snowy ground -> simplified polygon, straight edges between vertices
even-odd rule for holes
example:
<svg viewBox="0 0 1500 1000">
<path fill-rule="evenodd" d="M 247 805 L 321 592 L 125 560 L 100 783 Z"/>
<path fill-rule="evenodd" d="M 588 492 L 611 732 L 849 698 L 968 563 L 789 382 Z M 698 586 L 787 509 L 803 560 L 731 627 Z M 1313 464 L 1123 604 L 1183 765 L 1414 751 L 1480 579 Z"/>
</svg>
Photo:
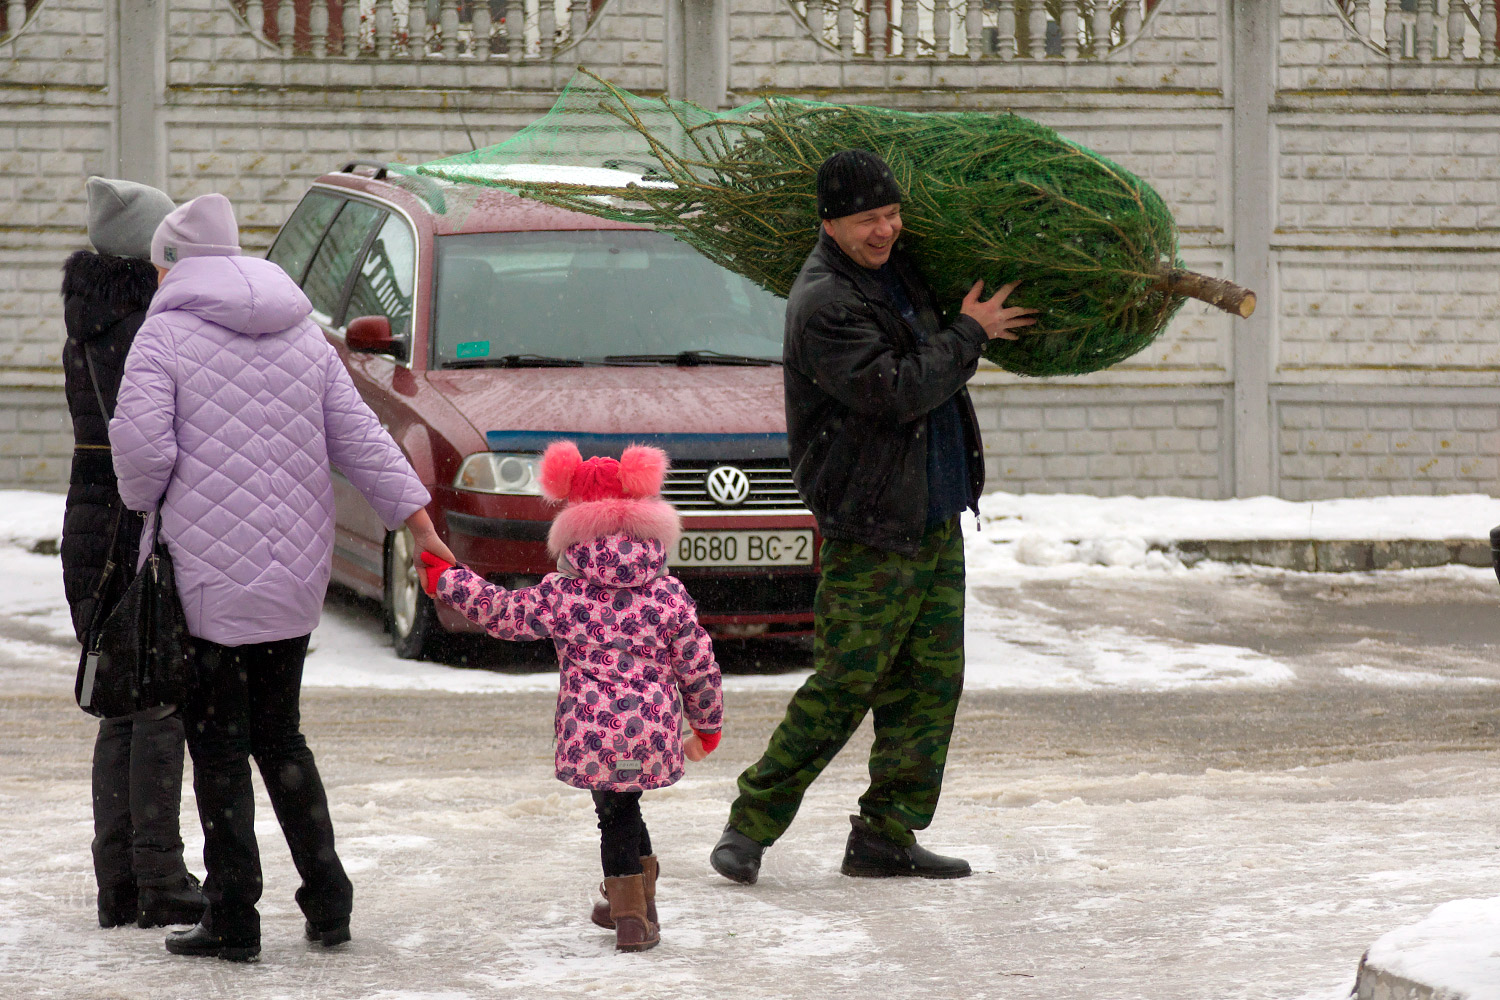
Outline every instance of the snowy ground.
<svg viewBox="0 0 1500 1000">
<path fill-rule="evenodd" d="M 1490 498 L 1420 498 L 1304 504 L 995 496 L 986 500 L 984 532 L 970 534 L 970 676 L 938 819 L 923 843 L 970 858 L 977 875 L 954 883 L 863 882 L 840 877 L 836 867 L 863 776 L 866 728 L 819 782 L 755 888 L 731 887 L 705 865 L 739 772 L 760 750 L 804 664 L 787 653 L 784 672 L 729 677 L 726 744 L 677 787 L 648 796 L 644 806 L 662 862 L 663 947 L 642 956 L 617 956 L 585 916 L 598 871 L 589 800 L 549 778 L 552 674 L 488 672 L 395 660 L 367 603 L 335 597 L 309 657 L 303 719 L 330 789 L 341 851 L 357 887 L 354 943 L 330 954 L 301 943 L 292 869 L 264 799 L 257 815 L 267 874 L 263 962 L 247 968 L 166 956 L 158 932 L 95 927 L 89 857 L 88 761 L 92 724 L 69 700 L 74 654 L 55 557 L 25 551 L 58 531 L 57 497 L 0 492 L 0 727 L 0 996 L 79 998 L 348 998 L 402 1000 L 596 995 L 781 997 L 1260 998 L 1334 1000 L 1348 992 L 1361 953 L 1382 935 L 1416 923 L 1446 901 L 1500 897 L 1500 670 L 1496 580 L 1488 571 L 1449 569 L 1335 577 L 1175 564 L 1152 546 L 1176 538 L 1483 538 L 1500 513 Z M 1429 968 L 1455 964 L 1442 933 L 1414 932 Z M 183 823 L 193 868 L 201 847 L 188 788 Z"/>
</svg>

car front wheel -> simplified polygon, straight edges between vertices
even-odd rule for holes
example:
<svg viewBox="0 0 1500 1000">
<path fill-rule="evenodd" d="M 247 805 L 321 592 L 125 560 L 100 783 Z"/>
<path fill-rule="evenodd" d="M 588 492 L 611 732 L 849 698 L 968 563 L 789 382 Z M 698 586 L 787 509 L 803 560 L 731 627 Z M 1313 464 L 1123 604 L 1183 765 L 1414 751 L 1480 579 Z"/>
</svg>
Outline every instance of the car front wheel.
<svg viewBox="0 0 1500 1000">
<path fill-rule="evenodd" d="M 422 659 L 431 653 L 442 630 L 437 620 L 434 604 L 422 590 L 414 562 L 415 543 L 409 529 L 404 527 L 387 535 L 384 581 L 386 625 L 392 636 L 394 651 L 403 659 Z"/>
</svg>

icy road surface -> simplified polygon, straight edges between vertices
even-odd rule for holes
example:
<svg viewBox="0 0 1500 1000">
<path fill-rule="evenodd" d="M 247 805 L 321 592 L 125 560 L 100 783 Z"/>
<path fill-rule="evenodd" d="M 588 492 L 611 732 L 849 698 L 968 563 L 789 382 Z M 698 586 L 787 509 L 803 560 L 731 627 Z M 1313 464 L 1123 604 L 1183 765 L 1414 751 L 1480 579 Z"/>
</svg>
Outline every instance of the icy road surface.
<svg viewBox="0 0 1500 1000">
<path fill-rule="evenodd" d="M 863 786 L 867 727 L 814 787 L 790 833 L 769 852 L 759 886 L 733 887 L 706 866 L 740 770 L 760 752 L 804 666 L 796 652 L 781 653 L 777 672 L 729 677 L 725 745 L 674 789 L 648 794 L 643 804 L 661 860 L 662 947 L 626 957 L 585 916 L 600 874 L 589 797 L 550 778 L 552 678 L 531 668 L 505 674 L 394 660 L 369 604 L 335 596 L 309 662 L 303 721 L 328 785 L 342 855 L 356 886 L 355 941 L 332 953 L 305 945 L 292 895 L 297 881 L 265 798 L 256 814 L 267 878 L 262 962 L 251 966 L 167 956 L 160 931 L 97 929 L 89 851 L 88 763 L 94 724 L 70 703 L 74 653 L 55 558 L 0 547 L 0 994 L 1 998 L 451 1000 L 496 997 L 958 997 L 1117 1000 L 1335 1000 L 1348 993 L 1361 952 L 1385 932 L 1420 920 L 1449 899 L 1500 897 L 1500 589 L 1491 573 L 1462 569 L 1336 577 L 1175 567 L 1142 559 L 1035 559 L 971 549 L 970 676 L 937 820 L 922 842 L 971 859 L 977 874 L 959 882 L 855 881 L 837 873 L 849 813 Z M 190 784 L 182 813 L 190 866 L 202 873 Z"/>
</svg>

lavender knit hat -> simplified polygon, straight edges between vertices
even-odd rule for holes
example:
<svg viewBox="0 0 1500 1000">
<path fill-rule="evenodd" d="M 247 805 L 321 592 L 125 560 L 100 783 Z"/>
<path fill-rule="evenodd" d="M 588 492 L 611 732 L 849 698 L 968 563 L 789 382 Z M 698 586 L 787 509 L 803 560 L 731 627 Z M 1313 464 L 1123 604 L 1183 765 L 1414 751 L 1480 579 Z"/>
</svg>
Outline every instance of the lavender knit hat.
<svg viewBox="0 0 1500 1000">
<path fill-rule="evenodd" d="M 169 269 L 186 257 L 238 256 L 241 252 L 238 242 L 238 230 L 231 203 L 223 194 L 210 193 L 191 200 L 169 213 L 157 228 L 151 242 L 151 262 L 157 266 Z"/>
</svg>

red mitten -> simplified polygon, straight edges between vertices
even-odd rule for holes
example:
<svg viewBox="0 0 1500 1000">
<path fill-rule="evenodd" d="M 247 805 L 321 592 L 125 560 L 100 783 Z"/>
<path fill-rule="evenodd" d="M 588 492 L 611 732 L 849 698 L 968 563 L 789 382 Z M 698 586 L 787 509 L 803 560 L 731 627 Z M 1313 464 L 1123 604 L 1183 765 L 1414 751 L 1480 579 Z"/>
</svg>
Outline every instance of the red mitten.
<svg viewBox="0 0 1500 1000">
<path fill-rule="evenodd" d="M 453 567 L 452 563 L 447 562 L 439 557 L 427 551 L 419 552 L 419 558 L 424 567 L 422 571 L 422 587 L 429 597 L 435 596 L 439 579 L 444 571 Z"/>
<path fill-rule="evenodd" d="M 695 730 L 692 731 L 698 736 L 705 753 L 712 753 L 720 743 L 722 731 L 711 733 L 705 733 Z"/>
</svg>

